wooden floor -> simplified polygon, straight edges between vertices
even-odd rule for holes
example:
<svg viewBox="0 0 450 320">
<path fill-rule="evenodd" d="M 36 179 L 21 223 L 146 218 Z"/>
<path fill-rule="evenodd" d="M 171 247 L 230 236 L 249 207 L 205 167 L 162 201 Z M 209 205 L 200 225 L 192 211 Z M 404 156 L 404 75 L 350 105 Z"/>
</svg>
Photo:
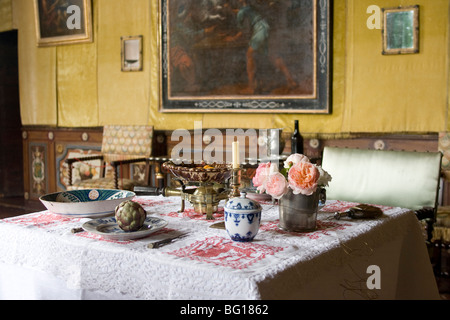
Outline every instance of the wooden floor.
<svg viewBox="0 0 450 320">
<path fill-rule="evenodd" d="M 15 197 L 13 198 L 0 198 L 0 219 L 8 218 L 17 216 L 29 213 L 37 212 L 47 210 L 39 200 L 26 200 L 21 197 Z M 442 299 L 445 300 L 450 300 L 450 277 L 448 274 L 444 276 L 437 276 L 436 279 Z"/>
</svg>

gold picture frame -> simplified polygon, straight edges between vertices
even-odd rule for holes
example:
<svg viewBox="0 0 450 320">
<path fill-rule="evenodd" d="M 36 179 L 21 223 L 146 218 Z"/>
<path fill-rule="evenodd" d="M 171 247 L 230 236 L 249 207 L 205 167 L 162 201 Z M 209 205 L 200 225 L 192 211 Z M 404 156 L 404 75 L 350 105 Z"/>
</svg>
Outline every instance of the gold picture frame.
<svg viewBox="0 0 450 320">
<path fill-rule="evenodd" d="M 275 1 L 252 1 L 250 6 L 242 1 L 226 1 L 226 5 L 220 5 L 221 1 L 159 0 L 159 46 L 160 80 L 159 85 L 160 95 L 159 108 L 160 112 L 227 113 L 233 112 L 250 113 L 308 113 L 331 114 L 331 65 L 332 55 L 331 0 Z"/>
<path fill-rule="evenodd" d="M 122 65 L 121 70 L 124 72 L 134 72 L 143 70 L 143 35 L 137 36 L 125 36 L 121 37 L 121 53 Z"/>
<path fill-rule="evenodd" d="M 413 54 L 419 52 L 419 5 L 415 5 L 413 6 L 390 8 L 383 8 L 382 39 L 383 48 L 382 53 L 383 55 L 406 54 Z"/>
<path fill-rule="evenodd" d="M 38 47 L 43 47 L 81 43 L 88 43 L 93 41 L 92 28 L 92 5 L 91 0 L 34 0 L 35 12 L 35 19 L 37 43 Z"/>
</svg>

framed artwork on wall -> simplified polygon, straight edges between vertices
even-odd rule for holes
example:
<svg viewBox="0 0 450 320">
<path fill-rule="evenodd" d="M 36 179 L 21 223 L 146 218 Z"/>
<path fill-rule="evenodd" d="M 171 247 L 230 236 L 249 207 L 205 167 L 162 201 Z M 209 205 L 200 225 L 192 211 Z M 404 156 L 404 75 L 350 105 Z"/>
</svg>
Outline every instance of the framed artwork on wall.
<svg viewBox="0 0 450 320">
<path fill-rule="evenodd" d="M 265 1 L 261 0 L 160 0 L 159 6 L 160 102 L 160 112 L 233 112 L 330 113 L 330 61 L 331 55 L 330 0 Z"/>
<path fill-rule="evenodd" d="M 35 10 L 35 21 L 36 27 L 37 45 L 41 47 L 69 44 L 92 42 L 92 8 L 91 0 L 34 0 Z"/>
<path fill-rule="evenodd" d="M 414 6 L 391 8 L 382 8 L 383 16 L 382 33 L 383 49 L 382 53 L 386 55 L 393 54 L 404 54 L 419 53 L 419 5 Z"/>
</svg>

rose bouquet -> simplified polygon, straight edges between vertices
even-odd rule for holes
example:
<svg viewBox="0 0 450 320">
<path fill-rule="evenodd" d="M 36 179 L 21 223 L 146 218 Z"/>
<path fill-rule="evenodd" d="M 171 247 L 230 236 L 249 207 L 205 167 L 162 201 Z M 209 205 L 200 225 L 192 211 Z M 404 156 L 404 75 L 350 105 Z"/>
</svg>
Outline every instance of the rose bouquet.
<svg viewBox="0 0 450 320">
<path fill-rule="evenodd" d="M 329 181 L 331 181 L 331 176 L 319 166 L 311 163 L 309 158 L 301 154 L 292 154 L 284 162 L 284 167 L 280 171 L 276 163 L 261 163 L 258 167 L 252 181 L 254 185 L 260 193 L 266 192 L 276 199 L 279 199 L 288 192 L 291 187 L 293 194 L 311 195 L 316 191 L 318 187 L 322 187 L 327 186 Z"/>
</svg>

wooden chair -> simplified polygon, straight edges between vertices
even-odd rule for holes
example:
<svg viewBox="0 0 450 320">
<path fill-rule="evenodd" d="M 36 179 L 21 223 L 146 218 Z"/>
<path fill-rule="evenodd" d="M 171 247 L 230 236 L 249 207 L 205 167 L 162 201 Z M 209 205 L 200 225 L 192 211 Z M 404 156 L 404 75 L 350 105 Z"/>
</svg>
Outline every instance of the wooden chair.
<svg viewBox="0 0 450 320">
<path fill-rule="evenodd" d="M 108 189 L 118 189 L 133 190 L 135 185 L 149 185 L 150 181 L 150 157 L 152 153 L 152 143 L 154 131 L 152 126 L 131 126 L 105 125 L 103 131 L 102 147 L 100 155 L 78 158 L 67 159 L 69 183 L 68 190 L 97 188 Z M 72 172 L 73 164 L 77 162 L 85 162 L 91 160 L 100 160 L 102 161 L 100 178 L 84 180 L 72 182 Z M 140 162 L 145 164 L 145 174 L 144 181 L 141 183 L 135 180 L 121 177 L 119 169 L 123 169 L 122 166 Z M 113 177 L 105 177 L 105 169 L 107 164 L 111 165 L 113 172 Z"/>
<path fill-rule="evenodd" d="M 415 152 L 367 150 L 340 148 L 324 147 L 322 166 L 333 178 L 326 190 L 328 200 L 341 200 L 353 202 L 403 207 L 415 210 L 419 219 L 427 218 L 435 220 L 438 204 L 438 195 L 442 154 L 438 152 Z"/>
</svg>

